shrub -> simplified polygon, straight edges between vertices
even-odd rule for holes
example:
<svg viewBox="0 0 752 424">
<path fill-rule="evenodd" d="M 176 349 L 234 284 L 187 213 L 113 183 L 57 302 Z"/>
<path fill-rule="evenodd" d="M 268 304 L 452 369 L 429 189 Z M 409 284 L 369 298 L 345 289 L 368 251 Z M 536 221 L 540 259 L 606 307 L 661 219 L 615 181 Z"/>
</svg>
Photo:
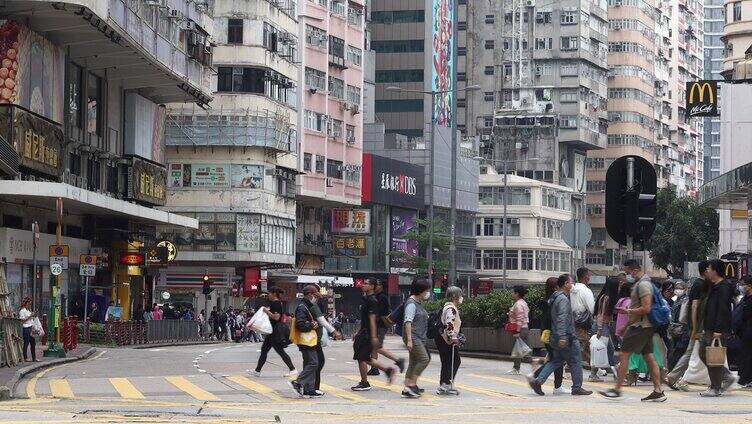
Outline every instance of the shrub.
<svg viewBox="0 0 752 424">
<path fill-rule="evenodd" d="M 502 327 L 508 320 L 507 314 L 513 303 L 512 296 L 512 288 L 503 290 L 496 290 L 487 295 L 480 296 L 470 299 L 466 298 L 460 308 L 463 326 L 472 327 Z M 542 316 L 542 305 L 544 301 L 545 290 L 544 286 L 530 286 L 525 299 L 530 309 L 530 328 L 539 328 Z M 425 301 L 425 308 L 430 312 L 437 310 L 444 304 L 444 299 Z"/>
</svg>

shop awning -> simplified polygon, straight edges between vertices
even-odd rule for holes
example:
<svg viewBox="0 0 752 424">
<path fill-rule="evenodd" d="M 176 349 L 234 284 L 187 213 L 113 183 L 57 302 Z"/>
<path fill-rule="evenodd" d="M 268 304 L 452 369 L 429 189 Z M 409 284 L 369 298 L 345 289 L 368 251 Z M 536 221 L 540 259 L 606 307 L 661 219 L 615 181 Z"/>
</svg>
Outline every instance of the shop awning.
<svg viewBox="0 0 752 424">
<path fill-rule="evenodd" d="M 749 200 L 752 193 L 752 163 L 748 163 L 725 173 L 703 185 L 700 189 L 700 205 L 718 209 L 748 209 Z"/>
<path fill-rule="evenodd" d="M 103 194 L 83 189 L 62 183 L 31 181 L 7 180 L 0 180 L 0 199 L 12 203 L 27 202 L 37 207 L 56 211 L 56 198 L 63 198 L 63 212 L 81 215 L 100 215 L 126 218 L 134 221 L 162 225 L 169 225 L 194 229 L 198 229 L 198 220 L 111 197 Z"/>
<path fill-rule="evenodd" d="M 350 287 L 354 285 L 354 280 L 350 277 L 328 276 L 304 275 L 297 275 L 297 284 L 317 284 L 336 287 L 340 286 L 345 287 Z"/>
</svg>

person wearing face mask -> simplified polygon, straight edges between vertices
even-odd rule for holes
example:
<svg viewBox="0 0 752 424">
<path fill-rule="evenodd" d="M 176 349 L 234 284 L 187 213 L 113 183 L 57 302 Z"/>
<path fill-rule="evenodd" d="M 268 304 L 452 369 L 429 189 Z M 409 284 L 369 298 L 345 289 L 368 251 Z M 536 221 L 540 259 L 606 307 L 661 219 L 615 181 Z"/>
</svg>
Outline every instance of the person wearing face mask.
<svg viewBox="0 0 752 424">
<path fill-rule="evenodd" d="M 295 380 L 291 381 L 290 383 L 294 390 L 302 396 L 312 398 L 323 397 L 323 393 L 319 394 L 316 390 L 316 381 L 319 365 L 317 348 L 320 344 L 319 340 L 316 346 L 312 346 L 297 345 L 303 356 L 303 369 Z M 296 308 L 295 315 L 295 325 L 298 331 L 303 332 L 309 332 L 313 330 L 318 330 L 319 325 L 312 312 L 313 305 L 317 301 L 317 297 L 316 293 L 317 289 L 314 285 L 308 285 L 303 288 L 303 299 Z"/>
<path fill-rule="evenodd" d="M 404 388 L 401 394 L 403 398 L 417 398 L 421 396 L 421 390 L 417 385 L 417 381 L 430 362 L 430 355 L 426 347 L 428 324 L 428 313 L 423 305 L 423 301 L 430 299 L 430 285 L 427 279 L 416 279 L 412 282 L 410 290 L 411 295 L 405 302 L 403 325 L 403 340 L 409 352 L 409 362 L 404 381 Z"/>
<path fill-rule="evenodd" d="M 745 276 L 737 286 L 743 297 L 734 309 L 732 319 L 733 331 L 741 341 L 738 356 L 738 361 L 739 385 L 746 388 L 752 388 L 752 276 Z"/>
<path fill-rule="evenodd" d="M 435 343 L 439 352 L 441 363 L 440 386 L 436 392 L 440 395 L 458 395 L 459 393 L 454 387 L 454 379 L 460 366 L 461 360 L 459 353 L 461 319 L 460 317 L 459 308 L 463 301 L 463 294 L 462 289 L 456 286 L 452 286 L 447 289 L 446 294 L 446 302 L 443 307 L 441 317 L 441 321 L 444 326 L 443 330 L 435 339 Z"/>
<path fill-rule="evenodd" d="M 517 332 L 512 335 L 515 340 L 519 339 L 527 344 L 529 333 L 529 316 L 530 310 L 528 305 L 524 298 L 528 291 L 524 286 L 518 285 L 513 288 L 512 299 L 514 302 L 508 313 L 508 318 L 509 322 L 516 324 Z M 513 368 L 505 373 L 508 375 L 520 375 L 520 370 L 522 361 L 522 357 L 514 357 L 513 362 Z"/>
</svg>

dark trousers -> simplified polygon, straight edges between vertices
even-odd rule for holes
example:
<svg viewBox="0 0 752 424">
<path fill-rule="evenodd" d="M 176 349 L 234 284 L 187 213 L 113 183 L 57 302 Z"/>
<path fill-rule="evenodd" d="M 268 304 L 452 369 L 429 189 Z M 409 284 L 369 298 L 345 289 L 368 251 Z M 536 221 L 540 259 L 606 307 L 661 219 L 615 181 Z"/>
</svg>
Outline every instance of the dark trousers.
<svg viewBox="0 0 752 424">
<path fill-rule="evenodd" d="M 298 346 L 303 356 L 303 368 L 296 381 L 303 387 L 304 393 L 312 393 L 315 389 L 316 381 L 318 373 L 318 358 L 317 349 L 313 347 L 302 346 Z"/>
<path fill-rule="evenodd" d="M 269 351 L 273 348 L 275 351 L 281 358 L 289 370 L 293 370 L 294 366 L 289 355 L 285 351 L 281 344 L 274 342 L 274 335 L 268 335 L 264 340 L 263 345 L 262 343 L 261 351 L 256 368 L 256 372 L 260 372 L 266 361 Z"/>
<path fill-rule="evenodd" d="M 435 338 L 435 342 L 440 356 L 441 363 L 440 384 L 452 384 L 461 363 L 461 359 L 459 353 L 459 348 L 455 345 L 450 345 L 444 341 L 443 337 L 440 336 Z"/>
<path fill-rule="evenodd" d="M 724 377 L 730 378 L 729 372 L 725 366 L 713 367 L 708 366 L 708 372 L 711 383 L 710 387 L 714 389 L 721 390 Z M 706 355 L 706 348 L 712 344 L 713 338 L 711 332 L 706 331 L 704 337 L 700 339 L 700 347 L 699 352 L 701 361 L 707 366 Z M 722 346 L 726 346 L 726 340 L 721 336 L 720 342 Z M 727 377 L 727 372 L 729 376 Z"/>
<path fill-rule="evenodd" d="M 32 330 L 32 327 L 24 327 L 22 331 L 23 339 L 23 353 L 24 361 L 27 361 L 28 358 L 27 353 L 27 349 L 30 345 L 31 351 L 32 360 L 36 360 L 36 342 L 34 338 L 31 334 Z"/>
<path fill-rule="evenodd" d="M 563 382 L 563 378 L 564 366 L 557 368 L 554 372 L 554 388 L 560 388 Z M 552 353 L 554 349 L 548 344 L 546 344 L 545 347 L 548 353 L 547 358 L 547 362 L 553 359 Z M 537 378 L 542 370 L 544 366 L 541 366 L 536 369 L 534 373 L 534 377 Z"/>
<path fill-rule="evenodd" d="M 317 369 L 315 381 L 315 390 L 320 390 L 321 380 L 321 373 L 325 364 L 325 358 L 324 354 L 323 349 L 320 343 L 316 345 L 317 363 Z"/>
<path fill-rule="evenodd" d="M 752 338 L 741 338 L 741 347 L 738 351 L 738 361 L 739 384 L 744 385 L 752 383 Z"/>
</svg>

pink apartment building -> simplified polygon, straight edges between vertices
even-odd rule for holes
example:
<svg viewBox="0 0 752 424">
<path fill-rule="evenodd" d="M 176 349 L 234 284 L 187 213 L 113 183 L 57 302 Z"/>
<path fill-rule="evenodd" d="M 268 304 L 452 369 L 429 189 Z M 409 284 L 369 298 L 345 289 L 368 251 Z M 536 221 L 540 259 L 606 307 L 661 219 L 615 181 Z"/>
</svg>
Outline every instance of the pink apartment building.
<svg viewBox="0 0 752 424">
<path fill-rule="evenodd" d="M 356 206 L 360 204 L 361 187 L 362 138 L 364 22 L 365 6 L 363 0 L 303 0 L 299 5 L 300 34 L 302 59 L 299 113 L 300 125 L 300 171 L 297 196 L 298 206 L 297 257 L 299 267 L 321 269 L 321 259 L 329 255 L 331 239 L 329 229 L 331 208 Z"/>
</svg>

